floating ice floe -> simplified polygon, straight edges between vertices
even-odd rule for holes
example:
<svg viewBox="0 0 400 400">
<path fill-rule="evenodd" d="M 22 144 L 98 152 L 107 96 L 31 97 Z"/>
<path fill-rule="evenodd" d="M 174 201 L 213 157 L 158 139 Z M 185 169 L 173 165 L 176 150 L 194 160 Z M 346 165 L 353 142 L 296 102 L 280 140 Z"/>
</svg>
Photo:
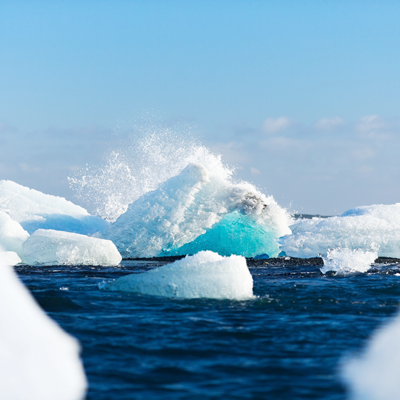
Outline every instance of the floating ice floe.
<svg viewBox="0 0 400 400">
<path fill-rule="evenodd" d="M 297 257 L 311 257 L 327 254 L 328 249 L 337 248 L 360 249 L 367 251 L 377 251 L 379 256 L 400 257 L 400 202 L 392 205 L 376 205 L 357 207 L 346 212 L 340 216 L 325 218 L 314 218 L 310 220 L 298 220 L 291 228 L 293 234 L 281 238 L 282 249 L 290 256 Z"/>
<path fill-rule="evenodd" d="M 350 400 L 396 400 L 400 399 L 400 382 L 399 378 L 400 364 L 400 315 L 398 315 L 376 331 L 372 336 L 363 352 L 359 356 L 346 360 L 342 370 L 342 374 L 350 392 Z"/>
<path fill-rule="evenodd" d="M 203 250 L 210 250 L 223 255 L 237 254 L 249 257 L 264 253 L 275 256 L 279 253 L 279 245 L 275 239 L 291 232 L 289 228 L 289 214 L 277 204 L 272 197 L 267 197 L 258 191 L 250 183 L 232 183 L 231 172 L 224 167 L 219 159 L 211 165 L 190 164 L 178 175 L 167 180 L 156 190 L 147 193 L 131 204 L 126 212 L 110 225 L 104 236 L 115 243 L 124 257 L 144 257 L 166 255 L 177 255 L 194 254 Z"/>
<path fill-rule="evenodd" d="M 21 224 L 23 228 L 31 234 L 38 229 L 51 229 L 86 234 L 92 234 L 98 231 L 105 231 L 109 223 L 96 216 L 92 216 L 83 208 L 72 203 L 64 198 L 45 194 L 35 190 L 20 185 L 14 182 L 2 180 L 0 183 L 0 211 L 6 212 L 15 221 Z"/>
<path fill-rule="evenodd" d="M 114 244 L 108 240 L 89 237 L 83 235 L 52 230 L 45 230 L 39 229 L 32 234 L 27 241 L 23 243 L 23 252 L 25 260 L 29 265 L 38 266 L 63 265 L 82 265 L 105 266 L 115 266 L 119 264 L 122 258 Z"/>
<path fill-rule="evenodd" d="M 22 243 L 28 239 L 29 235 L 22 227 L 18 222 L 12 220 L 9 215 L 4 212 L 0 211 L 0 246 L 6 251 L 11 251 L 17 253 L 20 258 L 23 258 Z"/>
<path fill-rule="evenodd" d="M 79 357 L 79 345 L 77 341 L 66 333 L 41 310 L 30 294 L 19 280 L 11 267 L 4 263 L 3 253 L 0 253 L 0 384 L 0 399 L 11 400 L 83 400 L 86 391 L 87 383 L 82 363 Z"/>
<path fill-rule="evenodd" d="M 327 251 L 327 256 L 323 258 L 324 266 L 320 271 L 325 274 L 330 271 L 335 272 L 342 275 L 354 273 L 358 272 L 363 273 L 368 271 L 378 256 L 376 252 L 370 251 L 366 252 L 361 250 L 339 249 L 333 249 Z"/>
<path fill-rule="evenodd" d="M 245 258 L 241 256 L 224 257 L 210 251 L 203 251 L 193 256 L 189 256 L 174 263 L 157 268 L 144 273 L 128 275 L 111 282 L 100 285 L 102 289 L 131 292 L 149 295 L 183 298 L 203 298 L 226 299 L 251 299 L 253 295 L 253 280 L 247 266 Z"/>
</svg>

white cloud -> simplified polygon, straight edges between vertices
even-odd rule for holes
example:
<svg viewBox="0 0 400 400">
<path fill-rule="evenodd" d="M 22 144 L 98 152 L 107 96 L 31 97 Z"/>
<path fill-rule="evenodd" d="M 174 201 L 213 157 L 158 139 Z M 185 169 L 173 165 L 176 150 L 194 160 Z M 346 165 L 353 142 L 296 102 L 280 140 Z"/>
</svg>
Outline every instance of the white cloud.
<svg viewBox="0 0 400 400">
<path fill-rule="evenodd" d="M 371 115 L 369 116 L 365 116 L 360 119 L 360 121 L 357 126 L 357 130 L 361 131 L 362 132 L 368 132 L 380 130 L 385 129 L 387 128 L 387 124 L 382 118 L 377 115 Z"/>
<path fill-rule="evenodd" d="M 264 122 L 263 126 L 263 130 L 267 133 L 275 133 L 282 130 L 287 129 L 291 124 L 291 120 L 286 117 L 280 117 L 275 119 L 273 118 L 267 118 Z"/>
<path fill-rule="evenodd" d="M 338 117 L 334 117 L 332 118 L 323 118 L 316 122 L 314 127 L 318 129 L 329 130 L 333 128 L 344 124 L 344 120 L 342 118 Z"/>
<path fill-rule="evenodd" d="M 256 168 L 252 167 L 250 168 L 251 174 L 256 175 L 260 175 L 261 171 Z"/>
</svg>

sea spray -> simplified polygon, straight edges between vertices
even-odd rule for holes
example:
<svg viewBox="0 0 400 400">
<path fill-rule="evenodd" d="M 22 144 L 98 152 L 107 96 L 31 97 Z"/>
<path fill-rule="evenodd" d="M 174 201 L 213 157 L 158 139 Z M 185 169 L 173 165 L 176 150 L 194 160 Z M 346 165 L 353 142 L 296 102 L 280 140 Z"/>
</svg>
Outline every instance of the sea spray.
<svg viewBox="0 0 400 400">
<path fill-rule="evenodd" d="M 363 273 L 368 271 L 378 256 L 377 252 L 369 251 L 366 252 L 359 249 L 354 250 L 348 249 L 341 249 L 329 249 L 326 257 L 323 257 L 324 267 L 320 269 L 322 273 L 333 272 L 340 275 L 355 273 Z"/>
</svg>

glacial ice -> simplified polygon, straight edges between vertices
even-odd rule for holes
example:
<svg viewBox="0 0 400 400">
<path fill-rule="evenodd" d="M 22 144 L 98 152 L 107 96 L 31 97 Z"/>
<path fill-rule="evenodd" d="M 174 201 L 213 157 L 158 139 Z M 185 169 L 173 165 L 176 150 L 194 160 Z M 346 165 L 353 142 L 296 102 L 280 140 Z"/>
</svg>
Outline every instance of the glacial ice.
<svg viewBox="0 0 400 400">
<path fill-rule="evenodd" d="M 0 246 L 0 259 L 4 261 L 2 262 L 7 265 L 12 266 L 16 265 L 22 262 L 21 258 L 20 258 L 16 252 L 10 251 L 2 251 Z"/>
<path fill-rule="evenodd" d="M 299 220 L 291 227 L 293 234 L 280 239 L 281 246 L 287 255 L 295 257 L 314 257 L 320 254 L 325 255 L 329 249 L 337 248 L 348 249 L 378 252 L 378 256 L 395 257 L 400 257 L 400 202 L 392 205 L 376 205 L 356 207 L 338 216 L 327 218 L 314 218 L 310 220 Z"/>
<path fill-rule="evenodd" d="M 108 240 L 95 238 L 73 233 L 60 231 L 39 229 L 32 234 L 23 244 L 23 253 L 26 261 L 29 265 L 36 266 L 65 265 L 82 265 L 105 266 L 115 266 L 119 264 L 122 258 L 114 244 Z"/>
<path fill-rule="evenodd" d="M 13 220 L 21 224 L 24 229 L 30 234 L 39 229 L 51 229 L 84 234 L 92 234 L 99 231 L 105 231 L 109 223 L 98 217 L 92 216 L 83 208 L 72 203 L 64 198 L 45 194 L 35 190 L 20 185 L 12 181 L 0 180 L 0 211 L 6 212 Z"/>
<path fill-rule="evenodd" d="M 12 220 L 9 215 L 2 211 L 0 211 L 0 245 L 4 250 L 8 251 L 12 251 L 18 254 L 18 255 L 22 260 L 23 258 L 22 243 L 28 239 L 29 235 L 21 226 L 18 222 Z"/>
<path fill-rule="evenodd" d="M 210 251 L 203 251 L 193 256 L 188 256 L 171 264 L 160 267 L 141 274 L 131 274 L 101 285 L 101 289 L 132 292 L 148 295 L 183 298 L 199 298 L 232 299 L 240 300 L 253 298 L 253 280 L 248 268 L 244 257 L 233 255 L 229 257 L 224 257 Z"/>
<path fill-rule="evenodd" d="M 6 264 L 2 253 L 0 253 L 0 368 L 0 398 L 10 400 L 82 400 L 85 394 L 87 383 L 82 363 L 79 357 L 79 345 L 77 341 L 66 333 L 41 310 L 28 291 L 19 280 L 11 267 Z"/>
<path fill-rule="evenodd" d="M 344 275 L 358 272 L 363 273 L 368 271 L 378 256 L 377 252 L 370 251 L 343 249 L 333 249 L 327 251 L 327 256 L 323 258 L 324 266 L 320 271 L 325 274 L 330 271 L 337 273 L 335 274 Z"/>
<path fill-rule="evenodd" d="M 267 197 L 261 193 L 252 185 L 246 182 L 233 183 L 230 176 L 231 172 L 224 168 L 219 159 L 212 165 L 188 164 L 180 174 L 167 180 L 156 189 L 145 194 L 129 206 L 127 211 L 108 227 L 104 237 L 113 241 L 124 257 L 147 257 L 163 255 L 178 255 L 193 254 L 203 250 L 211 250 L 223 255 L 237 254 L 249 257 L 263 253 L 273 256 L 279 254 L 279 245 L 275 240 L 281 236 L 290 233 L 289 224 L 289 216 L 285 210 L 278 206 L 272 197 Z"/>
<path fill-rule="evenodd" d="M 350 392 L 350 400 L 396 400 L 400 399 L 400 382 L 399 378 L 400 364 L 400 315 L 397 316 L 381 327 L 373 334 L 362 353 L 355 357 L 345 360 L 342 369 L 342 375 L 347 385 Z"/>
</svg>

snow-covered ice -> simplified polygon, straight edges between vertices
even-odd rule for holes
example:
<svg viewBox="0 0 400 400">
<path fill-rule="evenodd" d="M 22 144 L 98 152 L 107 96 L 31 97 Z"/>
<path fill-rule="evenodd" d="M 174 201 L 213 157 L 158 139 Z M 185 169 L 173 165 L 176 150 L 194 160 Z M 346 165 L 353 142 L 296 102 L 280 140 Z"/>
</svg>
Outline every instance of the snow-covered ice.
<svg viewBox="0 0 400 400">
<path fill-rule="evenodd" d="M 0 211 L 4 211 L 15 221 L 19 222 L 26 231 L 31 234 L 38 229 L 51 229 L 86 234 L 92 234 L 98 231 L 105 231 L 109 223 L 96 216 L 92 216 L 83 208 L 72 203 L 64 198 L 50 195 L 23 186 L 11 181 L 0 180 Z"/>
<path fill-rule="evenodd" d="M 264 252 L 272 256 L 279 254 L 279 246 L 275 240 L 281 236 L 290 233 L 289 224 L 289 214 L 277 204 L 272 197 L 267 197 L 261 193 L 252 185 L 246 182 L 233 183 L 231 179 L 231 171 L 225 168 L 219 158 L 210 159 L 209 165 L 191 164 L 187 165 L 180 174 L 169 179 L 160 185 L 158 189 L 145 194 L 129 206 L 127 211 L 118 218 L 107 230 L 105 237 L 112 240 L 124 257 L 145 257 L 163 255 L 194 254 L 202 250 L 211 250 L 223 255 L 237 254 L 250 257 Z"/>
<path fill-rule="evenodd" d="M 106 266 L 115 266 L 119 264 L 122 258 L 114 244 L 110 241 L 73 233 L 60 231 L 39 229 L 32 234 L 27 241 L 23 243 L 23 253 L 26 261 L 29 265 L 38 266 L 61 265 L 83 265 Z"/>
<path fill-rule="evenodd" d="M 396 400 L 400 399 L 400 381 L 399 377 L 400 365 L 400 315 L 397 316 L 381 327 L 374 333 L 361 354 L 345 361 L 342 371 L 343 377 L 350 391 L 350 400 Z"/>
<path fill-rule="evenodd" d="M 356 207 L 338 216 L 327 218 L 314 218 L 310 220 L 299 220 L 291 227 L 293 234 L 281 238 L 282 249 L 290 256 L 297 257 L 310 257 L 327 254 L 328 249 L 341 248 L 346 248 L 354 250 L 359 249 L 366 251 L 377 251 L 379 256 L 400 257 L 400 202 L 392 205 L 376 205 Z"/>
<path fill-rule="evenodd" d="M 188 256 L 171 264 L 156 268 L 145 273 L 128 275 L 101 285 L 101 289 L 132 292 L 150 295 L 183 298 L 204 298 L 227 299 L 251 299 L 253 295 L 253 280 L 248 268 L 244 257 L 235 255 L 228 257 L 224 257 L 210 251 L 204 251 L 192 256 Z"/>
<path fill-rule="evenodd" d="M 18 254 L 19 258 L 23 258 L 22 243 L 28 239 L 29 235 L 22 227 L 18 222 L 12 220 L 9 215 L 2 211 L 0 211 L 0 246 L 6 251 L 12 251 Z"/>
<path fill-rule="evenodd" d="M 323 274 L 331 271 L 341 275 L 349 274 L 358 272 L 363 273 L 368 271 L 378 256 L 376 252 L 370 251 L 344 249 L 333 249 L 327 251 L 327 256 L 323 257 L 324 267 L 320 269 Z"/>
<path fill-rule="evenodd" d="M 2 253 L 0 253 L 0 387 L 0 398 L 6 400 L 82 400 L 85 394 L 87 383 L 82 363 L 79 357 L 80 348 L 78 342 L 66 333 L 40 309 L 28 291 L 19 280 L 11 267 L 5 264 Z"/>
</svg>

